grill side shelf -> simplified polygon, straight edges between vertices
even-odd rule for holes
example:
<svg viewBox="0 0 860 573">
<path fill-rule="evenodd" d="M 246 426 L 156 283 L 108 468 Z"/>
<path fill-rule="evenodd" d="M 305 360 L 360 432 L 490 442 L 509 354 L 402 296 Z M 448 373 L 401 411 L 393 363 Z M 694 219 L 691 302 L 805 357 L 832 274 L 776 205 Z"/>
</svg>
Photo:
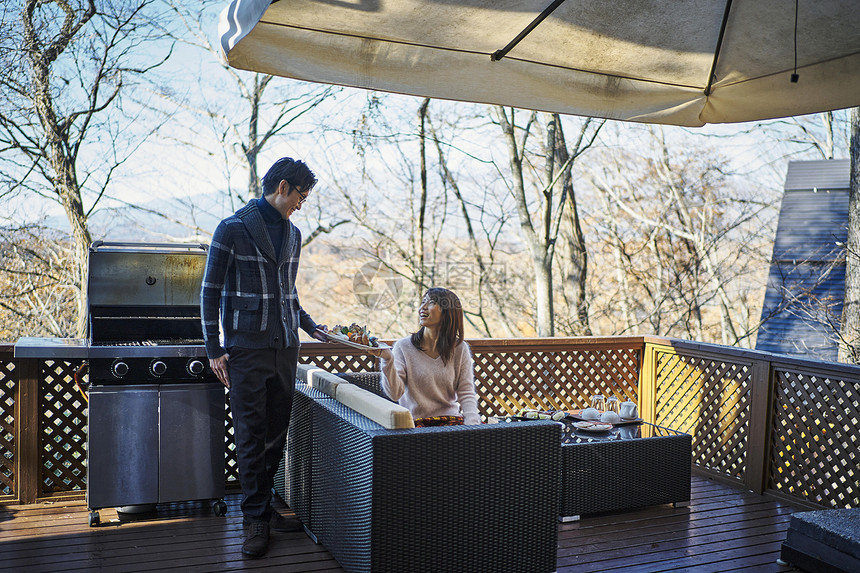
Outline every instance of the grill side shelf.
<svg viewBox="0 0 860 573">
<path fill-rule="evenodd" d="M 13 357 L 18 358 L 59 359 L 87 359 L 89 349 L 87 340 L 76 338 L 30 337 L 21 337 L 16 342 L 13 349 Z"/>
</svg>

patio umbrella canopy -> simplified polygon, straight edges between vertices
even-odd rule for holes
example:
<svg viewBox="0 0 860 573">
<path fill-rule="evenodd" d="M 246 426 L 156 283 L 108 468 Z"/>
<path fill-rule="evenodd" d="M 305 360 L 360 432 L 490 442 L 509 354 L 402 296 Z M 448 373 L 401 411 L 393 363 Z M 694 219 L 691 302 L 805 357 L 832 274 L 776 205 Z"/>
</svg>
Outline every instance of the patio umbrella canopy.
<svg viewBox="0 0 860 573">
<path fill-rule="evenodd" d="M 860 105 L 860 24 L 857 0 L 677 0 L 279 0 L 233 0 L 221 15 L 220 42 L 231 66 L 295 79 L 452 100 L 508 105 L 522 108 L 641 122 L 696 126 L 798 115 Z"/>
</svg>

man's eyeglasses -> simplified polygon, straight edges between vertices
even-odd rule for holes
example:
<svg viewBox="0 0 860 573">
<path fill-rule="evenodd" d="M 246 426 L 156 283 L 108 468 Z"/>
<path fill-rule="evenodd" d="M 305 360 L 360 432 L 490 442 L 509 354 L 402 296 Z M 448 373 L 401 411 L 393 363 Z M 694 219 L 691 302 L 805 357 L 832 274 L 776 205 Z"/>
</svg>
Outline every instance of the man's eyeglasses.
<svg viewBox="0 0 860 573">
<path fill-rule="evenodd" d="M 297 205 L 301 205 L 307 200 L 309 193 L 309 191 L 307 190 L 303 192 L 300 189 L 296 188 L 296 192 L 300 195 L 300 200 L 297 204 Z"/>
</svg>

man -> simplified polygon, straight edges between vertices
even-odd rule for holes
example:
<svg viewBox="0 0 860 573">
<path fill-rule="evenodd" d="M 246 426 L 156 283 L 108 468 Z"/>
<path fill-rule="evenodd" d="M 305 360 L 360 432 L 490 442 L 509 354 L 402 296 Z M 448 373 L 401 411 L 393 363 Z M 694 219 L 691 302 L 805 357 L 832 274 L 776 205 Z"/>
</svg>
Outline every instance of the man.
<svg viewBox="0 0 860 573">
<path fill-rule="evenodd" d="M 201 292 L 201 308 L 205 343 L 212 370 L 229 390 L 240 479 L 243 495 L 242 508 L 245 530 L 242 553 L 252 558 L 262 557 L 268 549 L 270 527 L 276 531 L 298 531 L 302 524 L 296 519 L 286 519 L 271 507 L 274 474 L 283 455 L 294 390 L 299 346 L 298 326 L 316 339 L 325 340 L 326 326 L 316 324 L 300 306 L 295 285 L 301 247 L 301 232 L 289 220 L 292 213 L 300 209 L 316 183 L 316 177 L 302 161 L 282 157 L 271 167 L 262 180 L 264 197 L 253 200 L 220 223 L 213 234 Z M 220 340 L 219 317 L 223 332 L 223 346 Z"/>
</svg>

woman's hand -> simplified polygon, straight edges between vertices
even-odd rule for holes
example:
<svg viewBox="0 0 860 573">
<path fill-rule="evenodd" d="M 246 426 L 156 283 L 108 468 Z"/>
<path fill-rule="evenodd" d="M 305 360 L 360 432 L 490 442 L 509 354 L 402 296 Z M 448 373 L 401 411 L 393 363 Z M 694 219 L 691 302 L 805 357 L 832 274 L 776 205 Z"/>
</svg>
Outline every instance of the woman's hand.
<svg viewBox="0 0 860 573">
<path fill-rule="evenodd" d="M 393 360 L 393 355 L 390 349 L 386 348 L 372 347 L 366 351 L 370 354 L 374 356 L 379 357 L 387 361 Z"/>
</svg>

